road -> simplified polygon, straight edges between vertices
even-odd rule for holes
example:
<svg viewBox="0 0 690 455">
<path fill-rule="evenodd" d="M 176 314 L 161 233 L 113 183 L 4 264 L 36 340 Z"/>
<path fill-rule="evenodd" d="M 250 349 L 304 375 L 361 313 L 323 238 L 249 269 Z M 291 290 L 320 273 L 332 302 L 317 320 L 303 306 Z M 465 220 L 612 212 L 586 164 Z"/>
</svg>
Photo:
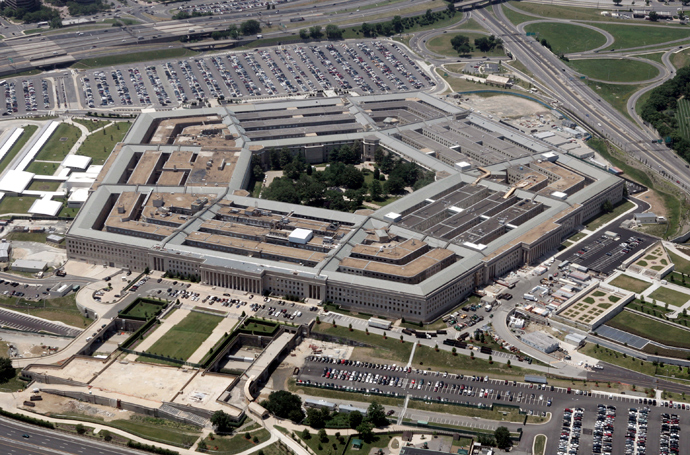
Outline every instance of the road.
<svg viewBox="0 0 690 455">
<path fill-rule="evenodd" d="M 77 437 L 55 431 L 32 426 L 19 422 L 0 417 L 0 445 L 3 454 L 12 455 L 73 455 L 130 455 L 134 453 L 145 453 L 129 448 L 123 448 L 97 441 Z M 23 437 L 26 433 L 30 438 Z"/>
</svg>

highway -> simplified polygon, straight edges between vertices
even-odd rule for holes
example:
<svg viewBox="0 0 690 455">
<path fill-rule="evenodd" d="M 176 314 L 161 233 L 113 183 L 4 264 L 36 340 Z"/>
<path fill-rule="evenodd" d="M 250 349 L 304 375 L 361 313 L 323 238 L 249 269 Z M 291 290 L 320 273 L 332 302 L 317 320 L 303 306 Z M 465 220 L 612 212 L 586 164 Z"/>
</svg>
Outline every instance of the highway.
<svg viewBox="0 0 690 455">
<path fill-rule="evenodd" d="M 20 422 L 0 417 L 0 445 L 3 454 L 22 455 L 128 455 L 144 452 L 128 448 L 123 448 L 102 442 L 61 433 L 55 430 L 51 430 L 33 426 Z M 30 436 L 25 439 L 24 435 Z"/>
<path fill-rule="evenodd" d="M 479 10 L 475 13 L 489 30 L 504 40 L 505 46 L 534 76 L 532 83 L 553 99 L 558 101 L 560 107 L 565 109 L 596 133 L 610 140 L 623 150 L 639 159 L 644 159 L 656 170 L 666 174 L 675 183 L 679 183 L 686 192 L 690 187 L 690 169 L 684 166 L 674 152 L 662 145 L 650 142 L 658 138 L 647 131 L 641 131 L 638 127 L 607 103 L 603 101 L 571 70 L 552 53 L 533 38 L 524 36 L 504 16 L 501 5 L 494 5 L 495 17 L 485 9 Z"/>
</svg>

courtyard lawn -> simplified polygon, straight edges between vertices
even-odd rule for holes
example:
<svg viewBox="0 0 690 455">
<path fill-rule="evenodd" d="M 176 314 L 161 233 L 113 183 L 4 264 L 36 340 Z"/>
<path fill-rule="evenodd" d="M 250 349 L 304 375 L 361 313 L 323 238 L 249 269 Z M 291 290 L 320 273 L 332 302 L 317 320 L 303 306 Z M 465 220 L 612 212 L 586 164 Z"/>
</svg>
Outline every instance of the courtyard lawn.
<svg viewBox="0 0 690 455">
<path fill-rule="evenodd" d="M 611 285 L 627 290 L 634 292 L 639 294 L 649 287 L 651 283 L 623 274 L 624 275 L 620 275 L 610 282 Z"/>
<path fill-rule="evenodd" d="M 58 181 L 46 181 L 34 180 L 28 188 L 28 190 L 35 191 L 49 191 L 53 192 L 56 191 L 62 182 Z"/>
<path fill-rule="evenodd" d="M 690 331 L 684 330 L 676 326 L 643 316 L 624 310 L 605 324 L 612 327 L 670 346 L 685 348 L 690 350 Z"/>
<path fill-rule="evenodd" d="M 591 78 L 611 82 L 631 82 L 647 80 L 657 76 L 659 72 L 657 68 L 649 64 L 635 60 L 623 59 L 585 59 L 581 60 L 570 60 L 569 65 L 580 73 Z"/>
<path fill-rule="evenodd" d="M 208 337 L 216 326 L 221 322 L 222 317 L 196 312 L 192 312 L 179 323 L 173 327 L 151 346 L 147 352 L 158 355 L 182 360 L 186 361 Z"/>
<path fill-rule="evenodd" d="M 0 214 L 10 214 L 15 213 L 24 214 L 28 212 L 32 205 L 38 198 L 31 196 L 4 196 L 0 202 Z"/>
<path fill-rule="evenodd" d="M 60 162 L 47 162 L 33 161 L 25 170 L 32 173 L 40 175 L 46 175 L 53 176 L 60 165 Z"/>
<path fill-rule="evenodd" d="M 553 22 L 544 22 L 527 25 L 524 30 L 529 33 L 536 33 L 537 39 L 545 39 L 551 47 L 552 51 L 557 55 L 591 50 L 600 47 L 606 43 L 606 37 L 602 34 L 594 30 L 574 24 L 570 24 Z"/>
<path fill-rule="evenodd" d="M 109 125 L 110 121 L 99 120 L 93 119 L 84 119 L 74 118 L 72 122 L 78 123 L 84 126 L 91 132 L 97 129 Z"/>
<path fill-rule="evenodd" d="M 2 159 L 0 162 L 0 173 L 4 171 L 7 166 L 16 156 L 21 149 L 32 136 L 38 128 L 37 126 L 33 125 L 22 126 L 23 130 L 22 134 L 8 152 Z"/>
<path fill-rule="evenodd" d="M 153 316 L 160 310 L 164 307 L 164 302 L 153 302 L 143 299 L 138 299 L 135 306 L 132 307 L 128 310 L 124 311 L 119 315 L 123 317 L 128 316 L 135 317 L 148 318 Z"/>
<path fill-rule="evenodd" d="M 98 132 L 89 135 L 79 149 L 77 154 L 91 157 L 93 160 L 92 164 L 97 165 L 103 165 L 116 144 L 122 140 L 128 131 L 130 124 L 129 122 L 119 122 Z"/>
<path fill-rule="evenodd" d="M 690 300 L 690 295 L 664 287 L 660 287 L 649 295 L 649 298 L 662 302 L 677 306 L 681 306 L 689 300 Z"/>
<path fill-rule="evenodd" d="M 588 230 L 594 231 L 600 228 L 608 223 L 628 210 L 634 207 L 634 204 L 630 201 L 625 200 L 614 207 L 613 211 L 609 213 L 602 214 L 594 218 L 590 219 L 586 226 Z"/>
<path fill-rule="evenodd" d="M 62 161 L 67 155 L 76 142 L 81 136 L 81 132 L 77 127 L 65 123 L 61 123 L 41 149 L 34 159 L 44 161 Z"/>
</svg>

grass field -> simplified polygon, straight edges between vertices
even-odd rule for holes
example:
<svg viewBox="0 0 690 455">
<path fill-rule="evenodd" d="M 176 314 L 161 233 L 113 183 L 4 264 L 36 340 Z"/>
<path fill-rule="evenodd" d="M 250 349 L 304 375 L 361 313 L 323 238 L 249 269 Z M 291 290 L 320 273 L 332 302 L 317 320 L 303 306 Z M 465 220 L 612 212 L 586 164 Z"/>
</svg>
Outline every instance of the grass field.
<svg viewBox="0 0 690 455">
<path fill-rule="evenodd" d="M 503 8 L 503 12 L 510 22 L 515 25 L 519 25 L 519 24 L 537 19 L 537 18 L 520 13 L 508 8 Z"/>
<path fill-rule="evenodd" d="M 663 365 L 659 364 L 655 365 L 651 362 L 647 362 L 631 357 L 610 349 L 599 347 L 595 344 L 591 343 L 587 343 L 584 347 L 580 349 L 581 353 L 612 364 L 651 376 L 659 375 L 666 376 L 674 376 L 679 379 L 690 379 L 690 374 L 686 368 L 680 368 L 677 366 L 667 364 Z"/>
<path fill-rule="evenodd" d="M 394 434 L 379 434 L 375 433 L 371 440 L 367 442 L 363 441 L 361 449 L 356 450 L 352 448 L 352 444 L 346 448 L 338 442 L 334 435 L 328 435 L 328 441 L 321 443 L 317 435 L 313 434 L 311 438 L 305 441 L 311 450 L 318 455 L 333 455 L 337 454 L 348 455 L 363 455 L 375 452 L 377 448 L 383 449 L 387 448 L 392 438 L 400 435 L 400 433 Z M 346 445 L 348 440 L 346 437 L 345 441 Z"/>
<path fill-rule="evenodd" d="M 473 407 L 458 406 L 449 404 L 437 403 L 428 403 L 417 400 L 410 400 L 408 403 L 408 408 L 434 412 L 442 412 L 442 413 L 488 420 L 523 423 L 526 415 L 520 413 L 518 408 L 495 406 L 492 410 Z M 546 419 L 539 416 L 530 416 L 535 418 L 529 423 L 538 423 Z"/>
<path fill-rule="evenodd" d="M 412 349 L 412 342 L 401 343 L 399 339 L 389 336 L 385 339 L 380 335 L 370 334 L 368 335 L 364 332 L 356 330 L 351 331 L 346 327 L 333 327 L 332 324 L 323 322 L 314 326 L 316 332 L 353 340 L 373 346 L 373 348 L 362 348 L 363 350 L 372 351 L 370 354 L 374 357 L 382 359 L 400 362 L 408 362 Z"/>
<path fill-rule="evenodd" d="M 669 346 L 685 348 L 690 348 L 690 332 L 676 327 L 672 325 L 655 320 L 627 311 L 623 311 L 606 323 L 608 325 L 663 344 Z"/>
<path fill-rule="evenodd" d="M 680 52 L 673 54 L 670 59 L 675 68 L 679 69 L 690 64 L 690 49 L 687 49 Z"/>
<path fill-rule="evenodd" d="M 542 434 L 538 434 L 535 438 L 533 446 L 533 455 L 544 455 L 545 453 L 546 444 L 547 440 L 546 436 Z"/>
<path fill-rule="evenodd" d="M 242 432 L 230 437 L 222 436 L 214 436 L 212 440 L 210 435 L 203 440 L 212 451 L 224 454 L 234 454 L 242 452 L 266 441 L 270 438 L 270 433 L 265 428 L 247 433 Z M 259 440 L 256 442 L 252 441 L 255 436 Z M 246 434 L 250 435 L 249 439 L 246 438 Z"/>
<path fill-rule="evenodd" d="M 7 166 L 16 156 L 21 149 L 36 131 L 38 127 L 34 125 L 28 125 L 22 127 L 24 131 L 22 134 L 12 147 L 0 162 L 0 173 L 4 171 Z"/>
<path fill-rule="evenodd" d="M 127 316 L 148 318 L 154 316 L 157 312 L 159 310 L 163 308 L 163 303 L 156 303 L 150 302 L 139 298 L 136 305 L 127 311 L 120 314 L 122 316 Z"/>
<path fill-rule="evenodd" d="M 17 232 L 11 232 L 5 237 L 9 240 L 34 242 L 41 243 L 45 243 L 46 241 L 47 233 Z"/>
<path fill-rule="evenodd" d="M 93 159 L 92 164 L 97 165 L 103 165 L 116 144 L 122 140 L 128 131 L 130 124 L 129 122 L 119 122 L 104 129 L 99 132 L 89 135 L 80 147 L 77 154 L 91 157 Z"/>
<path fill-rule="evenodd" d="M 677 272 L 683 273 L 687 275 L 690 274 L 690 261 L 683 258 L 668 249 L 669 258 L 670 257 L 674 264 L 674 270 Z"/>
<path fill-rule="evenodd" d="M 450 86 L 453 92 L 462 92 L 480 90 L 491 90 L 501 92 L 510 93 L 510 90 L 497 87 L 492 87 L 479 83 L 467 81 L 467 79 L 450 76 L 441 68 L 437 68 L 436 71 Z M 495 96 L 498 94 L 492 94 L 489 93 L 485 94 L 477 94 L 480 96 Z"/>
<path fill-rule="evenodd" d="M 552 46 L 552 51 L 556 54 L 569 53 L 585 51 L 597 48 L 605 44 L 606 40 L 605 36 L 595 30 L 572 24 L 551 22 L 528 24 L 525 28 L 525 32 L 536 33 L 539 39 L 545 39 Z"/>
<path fill-rule="evenodd" d="M 602 16 L 600 10 L 592 8 L 582 8 L 549 4 L 544 4 L 528 3 L 516 1 L 509 1 L 510 5 L 527 12 L 541 16 L 561 19 L 580 20 L 587 20 L 605 22 L 630 23 L 630 21 L 626 21 L 612 17 Z M 614 5 L 601 3 L 602 10 L 611 11 Z M 649 24 L 667 25 L 664 21 L 656 23 Z M 619 9 L 629 13 L 628 7 Z M 506 7 L 503 11 L 507 11 Z"/>
<path fill-rule="evenodd" d="M 434 348 L 430 348 L 425 346 L 418 346 L 415 351 L 415 355 L 412 364 L 413 367 L 423 369 L 430 369 L 436 371 L 446 371 L 450 373 L 467 374 L 489 374 L 493 377 L 498 378 L 519 376 L 525 374 L 525 370 L 514 365 L 510 368 L 506 364 L 494 362 L 492 365 L 487 360 L 476 358 L 472 359 L 468 354 L 466 350 L 459 350 L 463 353 L 455 356 L 451 352 L 443 350 L 436 352 Z"/>
<path fill-rule="evenodd" d="M 587 80 L 587 85 L 604 100 L 610 104 L 617 110 L 624 115 L 630 120 L 633 121 L 627 110 L 627 104 L 628 100 L 633 94 L 646 86 L 645 84 L 631 84 L 633 85 L 611 84 L 602 82 Z"/>
<path fill-rule="evenodd" d="M 64 297 L 42 300 L 37 302 L 24 300 L 13 298 L 0 298 L 0 306 L 9 309 L 54 321 L 59 321 L 77 328 L 82 328 L 87 326 L 91 321 L 91 319 L 85 318 L 80 310 L 76 306 L 76 295 L 72 293 Z"/>
<path fill-rule="evenodd" d="M 84 126 L 91 132 L 97 129 L 109 125 L 110 121 L 99 120 L 93 119 L 83 119 L 75 118 L 71 120 Z"/>
<path fill-rule="evenodd" d="M 584 60 L 570 60 L 569 65 L 577 71 L 582 74 L 595 79 L 613 82 L 631 82 L 647 80 L 657 76 L 659 73 L 658 69 L 652 65 L 635 60 L 621 59 L 586 59 Z"/>
<path fill-rule="evenodd" d="M 664 53 L 665 52 L 655 52 L 657 53 L 653 53 L 637 55 L 637 57 L 639 57 L 657 62 L 658 63 L 663 64 L 662 57 Z"/>
<path fill-rule="evenodd" d="M 612 48 L 619 50 L 642 46 L 665 43 L 671 41 L 688 38 L 688 33 L 685 29 L 643 25 L 635 26 L 616 24 L 597 24 L 596 26 L 612 34 L 615 39 Z"/>
<path fill-rule="evenodd" d="M 627 200 L 615 206 L 613 211 L 609 213 L 603 214 L 593 219 L 587 220 L 589 221 L 586 225 L 587 230 L 595 231 L 628 210 L 634 207 L 634 204 Z"/>
<path fill-rule="evenodd" d="M 23 214 L 27 213 L 31 206 L 37 199 L 37 197 L 23 196 L 4 196 L 0 202 L 0 214 L 4 214 L 17 213 Z"/>
<path fill-rule="evenodd" d="M 474 47 L 474 41 L 478 38 L 486 37 L 488 35 L 463 31 L 455 33 L 446 33 L 435 37 L 427 42 L 426 45 L 429 50 L 438 54 L 454 57 L 459 56 L 458 52 L 451 46 L 451 39 L 458 35 L 462 35 L 468 37 L 472 46 Z M 505 56 L 504 48 L 495 48 L 488 52 L 483 52 L 475 48 L 473 52 L 470 53 L 471 56 L 485 56 L 492 57 Z"/>
<path fill-rule="evenodd" d="M 679 125 L 681 135 L 687 140 L 690 140 L 690 100 L 684 98 L 679 100 L 678 101 L 678 108 L 676 111 L 676 115 Z"/>
<path fill-rule="evenodd" d="M 49 162 L 33 161 L 25 170 L 32 173 L 40 175 L 48 175 L 53 176 L 60 164 L 61 163 L 55 162 Z"/>
<path fill-rule="evenodd" d="M 76 127 L 65 123 L 61 123 L 35 157 L 36 160 L 57 161 L 62 161 L 67 155 L 70 150 L 74 145 L 81 135 L 81 131 Z M 61 138 L 67 138 L 63 142 Z"/>
<path fill-rule="evenodd" d="M 159 60 L 179 58 L 190 57 L 197 55 L 196 51 L 182 48 L 175 48 L 173 49 L 167 49 L 134 53 L 130 53 L 117 55 L 106 55 L 99 57 L 81 60 L 71 67 L 78 69 L 86 69 L 97 68 L 107 66 L 113 66 L 132 63 L 145 62 L 153 60 Z"/>
<path fill-rule="evenodd" d="M 58 181 L 45 181 L 33 180 L 27 190 L 36 191 L 56 191 L 62 182 Z"/>
<path fill-rule="evenodd" d="M 624 289 L 637 293 L 641 293 L 652 284 L 635 278 L 624 274 L 617 277 L 609 283 L 612 285 Z"/>
<path fill-rule="evenodd" d="M 220 323 L 222 317 L 196 312 L 192 312 L 180 322 L 169 330 L 157 341 L 151 347 L 148 352 L 159 355 L 185 360 L 189 358 L 208 337 L 216 326 Z"/>
<path fill-rule="evenodd" d="M 690 300 L 690 295 L 664 287 L 660 287 L 649 295 L 649 298 L 658 300 L 658 301 L 670 304 L 670 305 L 681 306 L 689 300 Z"/>
</svg>

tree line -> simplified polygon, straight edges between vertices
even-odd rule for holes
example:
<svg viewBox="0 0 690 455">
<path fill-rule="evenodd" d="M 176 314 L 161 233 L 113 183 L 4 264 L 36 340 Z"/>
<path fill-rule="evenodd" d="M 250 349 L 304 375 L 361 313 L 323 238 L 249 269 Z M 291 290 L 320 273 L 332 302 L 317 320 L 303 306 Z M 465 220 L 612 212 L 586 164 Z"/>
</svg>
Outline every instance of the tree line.
<svg viewBox="0 0 690 455">
<path fill-rule="evenodd" d="M 651 124 L 658 132 L 660 136 L 670 140 L 669 146 L 686 160 L 690 162 L 690 140 L 681 134 L 680 122 L 688 123 L 689 119 L 677 114 L 679 99 L 690 97 L 690 65 L 677 70 L 676 76 L 651 91 L 648 99 L 642 107 L 640 114 L 643 120 Z"/>
<path fill-rule="evenodd" d="M 474 46 L 482 52 L 488 52 L 496 48 L 503 48 L 503 43 L 501 39 L 494 36 L 495 35 L 489 35 L 491 36 L 478 38 L 474 40 Z M 456 52 L 460 55 L 468 55 L 475 49 L 470 43 L 469 37 L 462 35 L 455 35 L 451 40 L 451 45 Z"/>
</svg>

